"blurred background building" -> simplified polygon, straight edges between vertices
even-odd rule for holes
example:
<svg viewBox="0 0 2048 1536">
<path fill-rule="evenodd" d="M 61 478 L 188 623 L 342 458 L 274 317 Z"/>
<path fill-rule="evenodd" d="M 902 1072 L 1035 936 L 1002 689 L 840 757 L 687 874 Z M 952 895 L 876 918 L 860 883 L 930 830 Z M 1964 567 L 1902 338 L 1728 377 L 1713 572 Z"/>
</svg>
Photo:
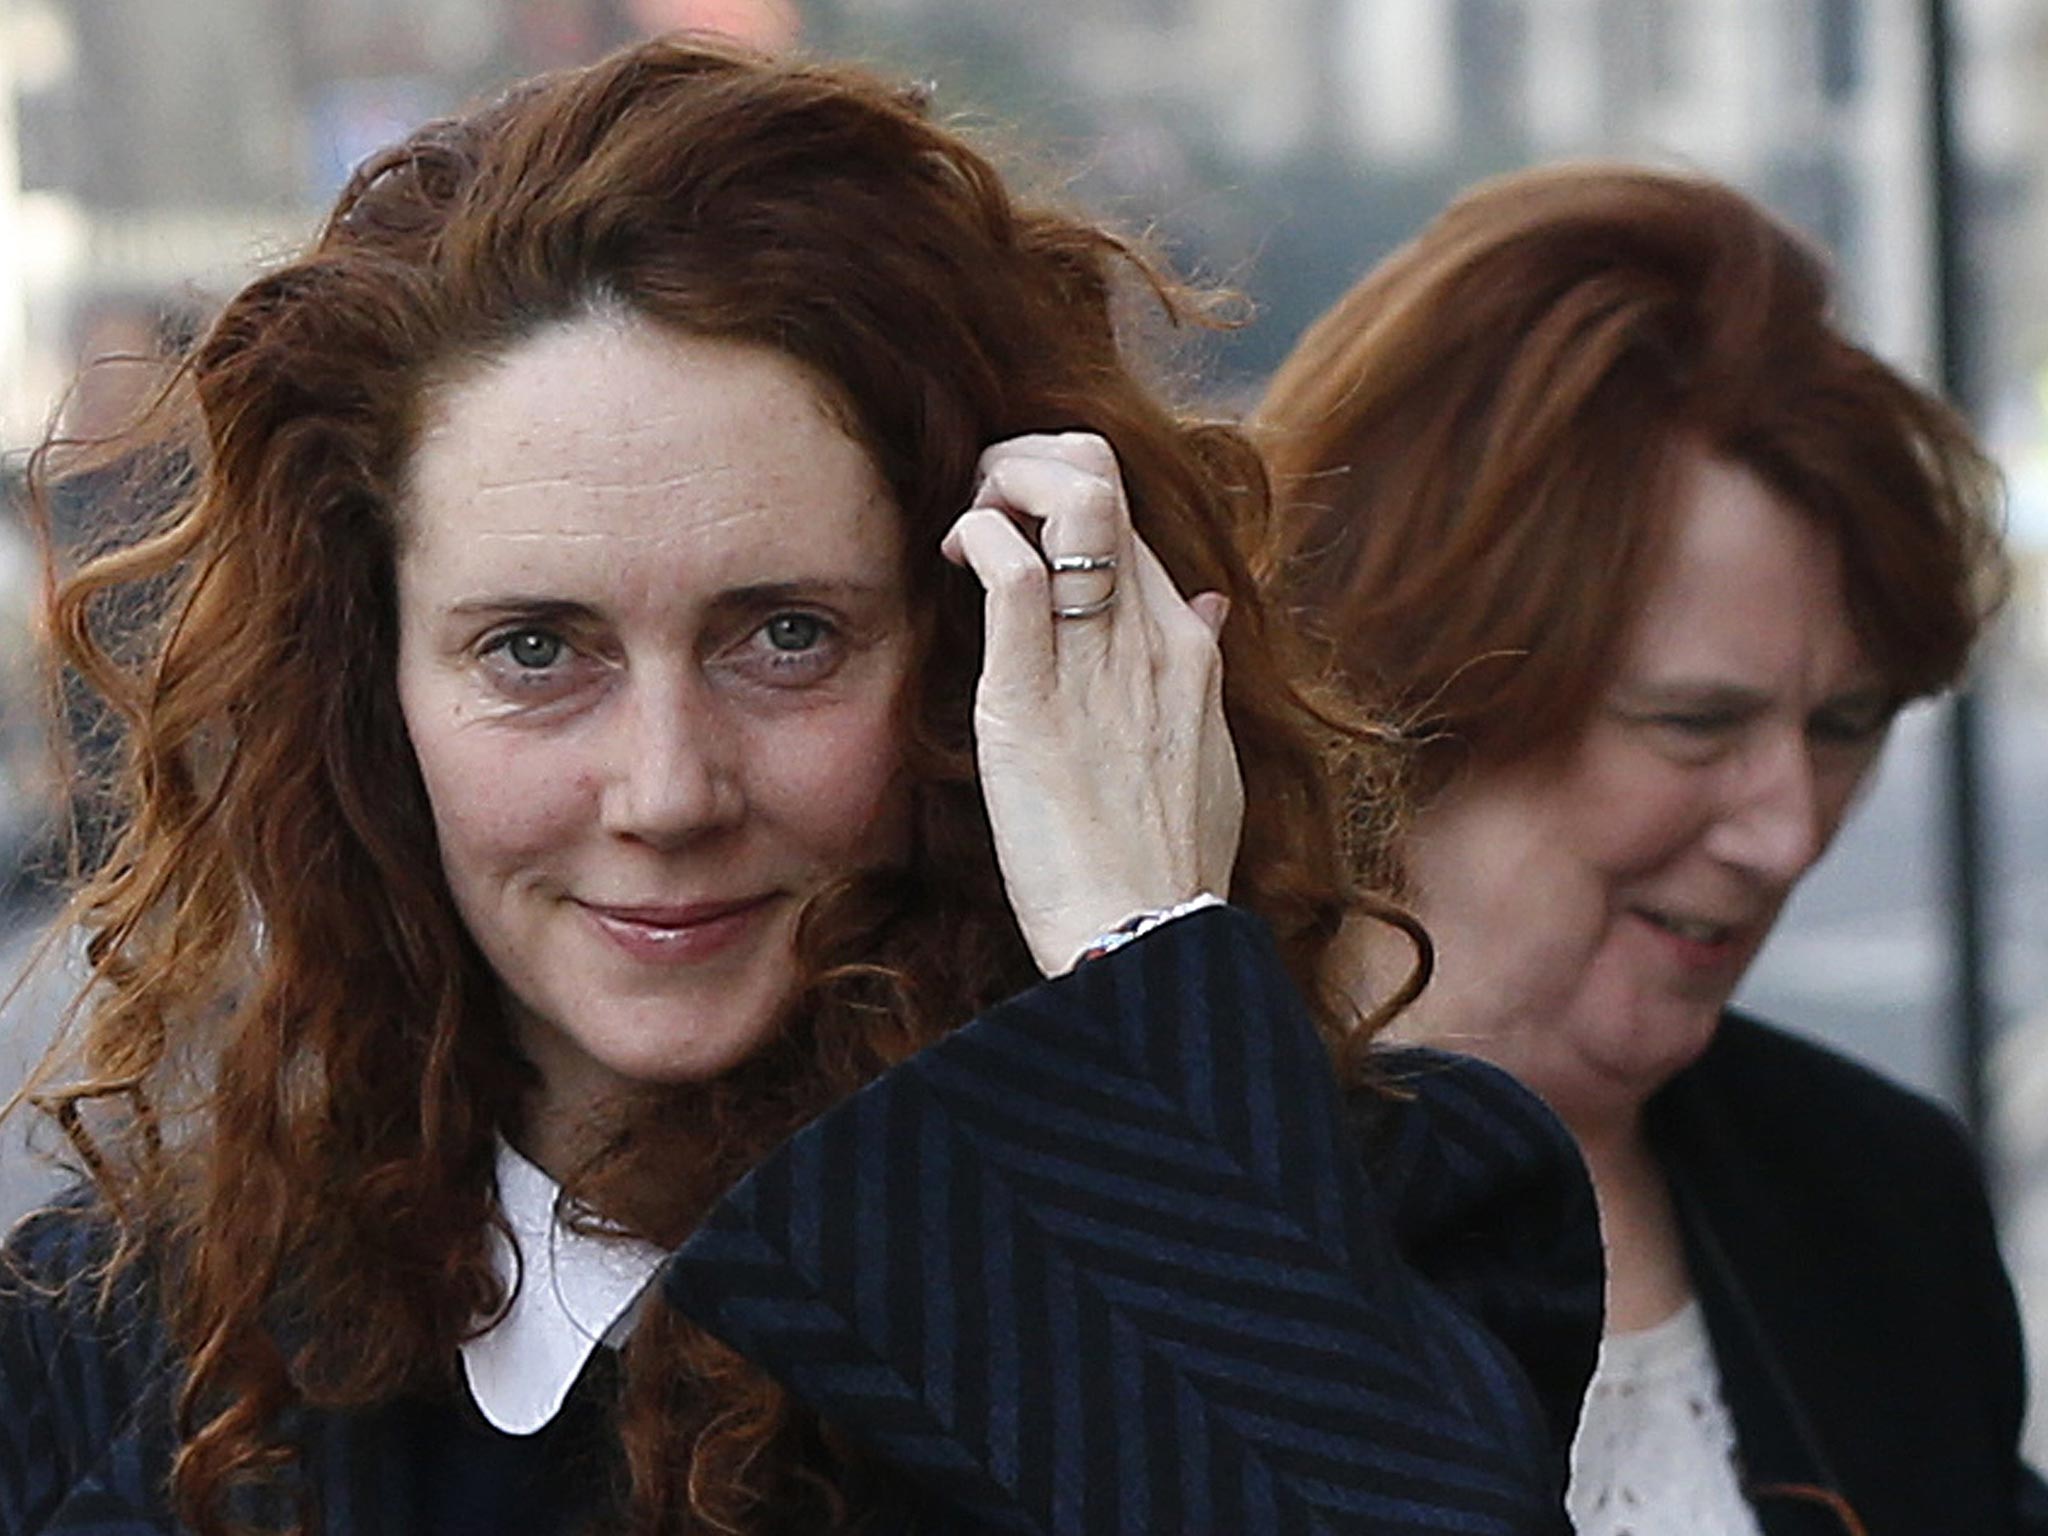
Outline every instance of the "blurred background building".
<svg viewBox="0 0 2048 1536">
<path fill-rule="evenodd" d="M 648 31 L 692 26 L 869 61 L 922 83 L 1069 196 L 1152 235 L 1184 269 L 1230 284 L 1251 300 L 1252 323 L 1190 352 L 1190 380 L 1220 410 L 1245 403 L 1306 322 L 1465 183 L 1553 156 L 1622 156 L 1713 171 L 1748 189 L 1834 252 L 1850 323 L 1894 362 L 1931 379 L 1937 350 L 1925 0 L 871 0 L 0 0 L 0 448 L 11 476 L 52 423 L 90 438 L 132 411 L 149 370 L 117 360 L 176 351 L 239 280 L 301 239 L 356 161 L 412 125 L 535 70 L 579 62 Z M 1996 1106 L 1988 1137 L 2015 1268 L 2048 1345 L 2048 0 L 1954 0 L 1957 203 L 1970 370 L 1961 392 L 2009 474 L 2020 594 L 1983 668 L 1987 958 Z M 1937 707 L 1904 718 L 1863 812 L 1805 888 L 1745 988 L 1746 1000 L 1960 1106 L 1967 1102 L 1955 1047 L 1944 718 Z M 0 873 L 12 890 L 52 803 L 28 663 L 35 561 L 21 529 L 0 516 Z M 53 1012 L 47 982 L 0 1015 L 0 1098 L 12 1087 Z M 16 1129 L 0 1140 L 0 1218 L 38 1187 Z M 38 912 L 23 903 L 0 938 L 0 984 L 19 968 Z"/>
</svg>

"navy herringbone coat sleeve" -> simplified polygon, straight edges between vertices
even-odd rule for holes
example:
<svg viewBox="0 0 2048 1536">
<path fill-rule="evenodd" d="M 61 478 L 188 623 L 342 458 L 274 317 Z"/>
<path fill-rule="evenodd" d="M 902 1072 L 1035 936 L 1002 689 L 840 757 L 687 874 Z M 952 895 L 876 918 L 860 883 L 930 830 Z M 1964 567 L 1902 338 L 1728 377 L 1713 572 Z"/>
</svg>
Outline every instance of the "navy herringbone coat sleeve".
<svg viewBox="0 0 2048 1536">
<path fill-rule="evenodd" d="M 171 1455 L 168 1357 L 155 1319 L 132 1277 L 107 1292 L 97 1277 L 106 1255 L 106 1227 L 68 1206 L 31 1217 L 13 1234 L 0 1258 L 0 1536 L 39 1536 L 46 1532 L 90 1532 L 97 1536 L 157 1536 L 171 1528 L 160 1486 Z"/>
<path fill-rule="evenodd" d="M 1582 1171 L 1541 1109 L 1495 1074 L 1462 1075 L 1448 1123 L 1464 1143 L 1362 1156 L 1322 1045 L 1260 922 L 1227 907 L 1193 915 L 994 1009 L 825 1115 L 751 1174 L 672 1261 L 663 1282 L 668 1302 L 764 1366 L 825 1418 L 912 1480 L 931 1528 L 1096 1536 L 1565 1531 L 1561 1497 L 1569 1435 L 1599 1334 L 1598 1248 Z M 1446 1197 L 1406 1221 L 1371 1169 L 1434 1165 L 1476 1186 L 1499 1187 L 1488 1170 L 1531 1157 L 1569 1188 L 1535 1204 L 1578 1230 L 1541 1236 L 1545 1260 L 1522 1278 L 1482 1273 L 1517 1261 L 1492 1247 L 1484 1201 Z M 1486 1324 L 1491 1291 L 1525 1337 L 1513 1348 Z M 1429 1273 L 1403 1249 L 1420 1236 Z"/>
</svg>

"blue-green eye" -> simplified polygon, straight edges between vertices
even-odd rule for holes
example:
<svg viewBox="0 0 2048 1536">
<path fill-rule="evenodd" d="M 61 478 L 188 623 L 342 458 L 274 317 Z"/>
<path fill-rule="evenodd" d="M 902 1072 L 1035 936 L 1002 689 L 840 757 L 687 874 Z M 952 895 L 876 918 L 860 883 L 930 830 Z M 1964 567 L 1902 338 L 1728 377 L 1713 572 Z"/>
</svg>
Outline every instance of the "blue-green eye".
<svg viewBox="0 0 2048 1536">
<path fill-rule="evenodd" d="M 502 648 L 511 661 L 522 669 L 543 670 L 553 666 L 561 659 L 564 644 L 560 637 L 543 630 L 527 629 L 513 632 L 503 639 Z"/>
<path fill-rule="evenodd" d="M 825 627 L 823 621 L 813 615 L 800 612 L 776 614 L 764 624 L 763 633 L 772 649 L 782 652 L 800 652 L 812 649 L 823 639 Z"/>
</svg>

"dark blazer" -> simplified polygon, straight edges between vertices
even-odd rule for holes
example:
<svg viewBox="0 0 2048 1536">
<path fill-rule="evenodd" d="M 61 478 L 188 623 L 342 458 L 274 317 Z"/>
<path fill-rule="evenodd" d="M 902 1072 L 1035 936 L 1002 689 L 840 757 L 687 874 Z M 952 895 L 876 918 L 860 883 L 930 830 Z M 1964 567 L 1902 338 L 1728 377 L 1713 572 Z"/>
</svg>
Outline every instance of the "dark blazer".
<svg viewBox="0 0 2048 1536">
<path fill-rule="evenodd" d="M 2040 1483 L 2018 1458 L 2025 1388 L 2020 1328 L 1978 1164 L 1965 1134 L 1945 1110 L 1830 1051 L 1731 1013 L 1705 1055 L 1651 1100 L 1647 1129 L 1674 1193 L 1738 1440 L 1744 1476 L 1769 1536 L 1866 1531 L 1872 1536 L 1988 1536 L 2048 1530 Z"/>
<path fill-rule="evenodd" d="M 720 1334 L 876 1454 L 893 1478 L 883 1529 L 1122 1536 L 1155 1533 L 1555 1532 L 1565 1530 L 1561 1494 L 1567 1451 L 1599 1331 L 1600 1267 L 1590 1188 L 1564 1131 L 1528 1095 L 1493 1070 L 1411 1052 L 1388 1058 L 1399 1092 L 1342 1100 L 1317 1037 L 1259 922 L 1227 908 L 1187 917 L 992 1010 L 823 1116 L 752 1172 L 673 1258 L 661 1281 L 665 1301 Z M 0 1305 L 0 1531 L 9 1536 L 140 1536 L 174 1529 L 163 1512 L 168 1403 L 178 1378 L 144 1297 L 128 1293 L 107 1317 L 73 1284 L 94 1238 L 88 1221 L 60 1212 L 29 1222 L 12 1245 L 17 1279 Z M 329 1536 L 419 1531 L 445 1471 L 404 1443 L 420 1422 L 393 1408 L 301 1416 L 293 1425 Z"/>
</svg>

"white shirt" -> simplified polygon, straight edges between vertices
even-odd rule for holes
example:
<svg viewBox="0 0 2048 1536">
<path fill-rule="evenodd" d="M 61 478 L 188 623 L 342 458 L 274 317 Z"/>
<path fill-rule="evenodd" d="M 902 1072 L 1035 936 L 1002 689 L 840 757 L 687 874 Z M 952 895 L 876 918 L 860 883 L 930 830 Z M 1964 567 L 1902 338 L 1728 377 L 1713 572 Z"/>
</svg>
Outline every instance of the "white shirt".
<svg viewBox="0 0 2048 1536">
<path fill-rule="evenodd" d="M 1701 1308 L 1695 1299 L 1670 1318 L 1644 1331 L 1608 1335 L 1603 1341 L 1573 1450 L 1567 1507 L 1581 1536 L 1762 1536 L 1755 1514 L 1740 1487 L 1734 1459 L 1736 1440 Z"/>
<path fill-rule="evenodd" d="M 514 1240 L 492 1229 L 492 1263 L 513 1300 L 499 1321 L 461 1346 L 463 1369 L 472 1397 L 488 1422 L 507 1434 L 528 1435 L 545 1427 L 559 1411 L 592 1353 L 601 1343 L 616 1347 L 630 1332 L 666 1252 L 652 1244 L 621 1234 L 579 1231 L 560 1222 L 556 1210 L 559 1187 L 552 1178 L 501 1140 L 498 1148 L 496 1172 L 499 1198 Z"/>
</svg>

